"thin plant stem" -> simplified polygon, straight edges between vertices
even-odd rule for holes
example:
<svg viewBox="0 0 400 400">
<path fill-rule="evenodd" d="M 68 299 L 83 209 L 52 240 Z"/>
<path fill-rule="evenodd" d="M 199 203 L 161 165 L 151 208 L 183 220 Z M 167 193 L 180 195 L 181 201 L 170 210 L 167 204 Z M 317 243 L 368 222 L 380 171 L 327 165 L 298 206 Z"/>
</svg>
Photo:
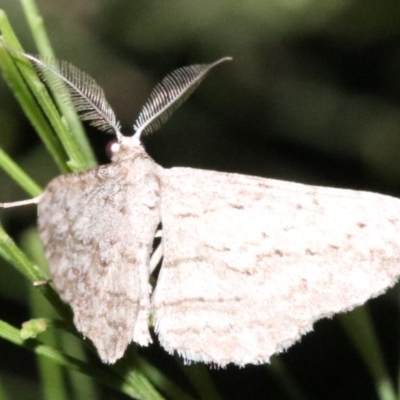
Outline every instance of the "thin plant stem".
<svg viewBox="0 0 400 400">
<path fill-rule="evenodd" d="M 23 189 L 30 195 L 35 198 L 37 196 L 43 191 L 37 183 L 33 181 L 31 177 L 23 171 L 21 167 L 16 163 L 0 148 L 0 167 Z"/>
<path fill-rule="evenodd" d="M 376 390 L 380 400 L 397 400 L 396 392 L 385 364 L 378 340 L 377 340 L 370 316 L 367 311 L 366 306 L 358 308 L 347 314 L 342 314 L 338 316 L 343 326 L 368 368 L 376 386 Z"/>
<path fill-rule="evenodd" d="M 64 371 L 60 365 L 56 364 L 44 357 L 39 357 L 37 361 L 38 363 L 42 386 L 43 400 L 51 400 L 55 399 L 62 400 L 67 400 L 68 396 L 64 379 Z M 43 298 L 37 295 L 32 287 L 30 290 L 30 306 L 33 315 L 41 315 L 43 308 Z M 47 329 L 45 333 L 46 339 L 46 343 L 53 346 L 57 346 L 59 337 L 58 333 L 52 329 Z"/>
<path fill-rule="evenodd" d="M 302 391 L 295 380 L 291 375 L 283 363 L 278 356 L 273 356 L 271 360 L 271 364 L 265 366 L 266 370 L 273 375 L 287 395 L 288 399 L 297 400 L 307 400 L 306 395 Z"/>
<path fill-rule="evenodd" d="M 5 80 L 13 92 L 25 113 L 57 165 L 62 172 L 66 172 L 70 171 L 67 165 L 68 160 L 67 155 L 60 142 L 56 136 L 46 117 L 34 98 L 25 81 L 27 79 L 36 82 L 41 85 L 36 73 L 32 67 L 27 66 L 24 79 L 17 67 L 6 50 L 1 45 L 3 41 L 9 46 L 21 50 L 22 49 L 9 23 L 6 14 L 0 9 L 0 28 L 1 34 L 0 45 L 0 67 Z"/>
<path fill-rule="evenodd" d="M 81 154 L 79 154 L 79 162 L 87 169 L 97 165 L 96 159 L 88 141 L 80 119 L 76 111 L 72 105 L 62 100 L 57 94 L 53 92 L 55 98 L 62 115 L 63 115 L 70 131 L 73 132 L 73 138 L 77 145 L 77 149 L 73 149 Z M 50 41 L 46 32 L 43 19 L 38 11 L 37 5 L 34 0 L 20 0 L 26 18 L 36 45 L 41 55 L 46 58 L 55 58 L 53 50 L 51 46 Z M 63 142 L 64 138 L 60 137 Z M 67 141 L 67 146 L 69 145 Z"/>
<path fill-rule="evenodd" d="M 11 398 L 8 394 L 4 384 L 3 381 L 0 380 L 0 400 L 11 400 Z"/>
<path fill-rule="evenodd" d="M 48 279 L 43 273 L 38 266 L 32 263 L 28 257 L 15 243 L 6 233 L 1 224 L 0 225 L 0 255 L 11 264 L 32 283 Z M 57 311 L 66 321 L 71 321 L 71 311 L 61 300 L 49 284 L 36 286 L 36 290 L 42 293 Z"/>
<path fill-rule="evenodd" d="M 222 400 L 210 377 L 208 369 L 205 365 L 201 364 L 182 365 L 181 359 L 179 362 L 181 366 L 183 371 L 190 382 L 195 389 L 200 399 L 205 400 Z"/>
<path fill-rule="evenodd" d="M 47 88 L 43 85 L 34 68 L 28 60 L 16 52 L 12 53 L 9 49 L 15 49 L 22 52 L 23 51 L 4 13 L 0 9 L 0 29 L 2 32 L 2 42 L 0 42 L 0 66 L 3 70 L 3 74 L 7 82 L 14 92 L 18 100 L 21 98 L 32 97 L 30 91 L 33 93 L 38 104 L 30 102 L 24 109 L 29 117 L 33 110 L 38 110 L 43 116 L 45 121 L 48 120 L 52 128 L 38 131 L 40 137 L 46 144 L 50 141 L 55 142 L 57 137 L 62 144 L 58 145 L 56 154 L 50 152 L 63 173 L 70 171 L 78 172 L 86 170 L 94 165 L 93 158 L 83 152 L 84 148 L 73 132 L 69 129 L 48 92 Z M 36 130 L 35 120 L 30 119 Z M 27 90 L 27 85 L 30 90 Z"/>
<path fill-rule="evenodd" d="M 194 400 L 194 398 L 186 393 L 177 385 L 158 370 L 144 359 L 140 357 L 136 357 L 136 365 L 149 379 L 155 386 L 168 396 L 169 399 L 176 400 Z"/>
<path fill-rule="evenodd" d="M 45 357 L 57 364 L 90 376 L 101 384 L 117 390 L 133 398 L 148 400 L 162 400 L 163 398 L 153 387 L 143 375 L 139 373 L 136 374 L 135 386 L 128 382 L 109 368 L 105 366 L 98 367 L 69 356 L 51 346 L 45 344 L 37 339 L 23 340 L 20 335 L 18 330 L 7 323 L 0 320 L 0 337 L 22 347 L 29 349 L 42 357 Z"/>
</svg>

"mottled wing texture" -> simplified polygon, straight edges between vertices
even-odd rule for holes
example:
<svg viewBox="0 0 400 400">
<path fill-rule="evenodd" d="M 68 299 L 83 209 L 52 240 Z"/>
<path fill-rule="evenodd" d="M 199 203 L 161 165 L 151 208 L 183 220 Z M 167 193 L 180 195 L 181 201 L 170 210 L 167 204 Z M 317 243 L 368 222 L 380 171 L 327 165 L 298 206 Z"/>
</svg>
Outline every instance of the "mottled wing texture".
<svg viewBox="0 0 400 400">
<path fill-rule="evenodd" d="M 102 360 L 113 364 L 122 354 L 131 340 L 146 346 L 151 340 L 148 328 L 150 286 L 149 281 L 149 260 L 155 231 L 159 222 L 159 185 L 153 162 L 139 157 L 134 160 L 123 161 L 94 169 L 84 173 L 59 176 L 48 185 L 39 204 L 39 230 L 51 271 L 53 281 L 63 300 L 71 304 L 77 329 L 92 340 Z"/>
<path fill-rule="evenodd" d="M 268 362 L 271 356 L 286 349 L 312 328 L 314 321 L 351 309 L 378 295 L 394 284 L 400 272 L 400 200 L 387 196 L 365 192 L 318 187 L 255 177 L 183 168 L 173 168 L 162 173 L 161 212 L 163 229 L 164 258 L 153 300 L 153 307 L 155 311 L 155 327 L 162 345 L 170 352 L 176 351 L 188 361 L 201 361 L 223 366 L 231 362 L 239 365 Z"/>
</svg>

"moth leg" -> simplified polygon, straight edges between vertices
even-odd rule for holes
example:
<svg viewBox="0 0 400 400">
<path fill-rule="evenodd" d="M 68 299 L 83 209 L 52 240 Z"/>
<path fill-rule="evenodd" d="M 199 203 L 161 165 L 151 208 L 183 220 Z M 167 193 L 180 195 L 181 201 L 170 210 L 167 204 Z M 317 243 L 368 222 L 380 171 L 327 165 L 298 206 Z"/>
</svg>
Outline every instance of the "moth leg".
<svg viewBox="0 0 400 400">
<path fill-rule="evenodd" d="M 150 274 L 152 274 L 155 269 L 163 256 L 163 249 L 162 242 L 160 242 L 156 249 L 153 253 L 150 260 Z M 156 234 L 156 236 L 158 232 L 160 232 L 159 230 Z"/>
<path fill-rule="evenodd" d="M 10 208 L 28 205 L 33 204 L 38 204 L 42 196 L 43 195 L 40 195 L 36 197 L 30 199 L 12 202 L 4 203 L 0 203 L 0 208 Z"/>
<path fill-rule="evenodd" d="M 155 234 L 154 237 L 157 238 L 162 238 L 162 229 L 158 229 Z"/>
<path fill-rule="evenodd" d="M 34 287 L 37 287 L 46 285 L 52 282 L 52 279 L 43 279 L 45 280 L 34 281 L 33 284 Z"/>
</svg>

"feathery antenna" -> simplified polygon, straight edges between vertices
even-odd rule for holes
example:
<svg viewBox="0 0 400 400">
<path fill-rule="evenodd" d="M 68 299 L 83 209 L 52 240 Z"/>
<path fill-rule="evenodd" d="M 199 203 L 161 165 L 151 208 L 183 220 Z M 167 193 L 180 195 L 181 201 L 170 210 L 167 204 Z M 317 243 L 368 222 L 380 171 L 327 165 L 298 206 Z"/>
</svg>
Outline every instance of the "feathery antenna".
<svg viewBox="0 0 400 400">
<path fill-rule="evenodd" d="M 164 78 L 152 91 L 148 100 L 145 104 L 134 125 L 134 136 L 139 140 L 142 133 L 152 133 L 161 127 L 169 118 L 172 114 L 194 91 L 205 77 L 210 70 L 221 63 L 233 59 L 230 57 L 226 57 L 209 64 L 199 64 L 180 68 L 175 70 Z"/>
<path fill-rule="evenodd" d="M 80 70 L 69 62 L 52 59 L 46 59 L 6 47 L 9 50 L 29 60 L 33 65 L 45 83 L 49 85 L 54 92 L 65 100 L 69 100 L 75 108 L 83 121 L 87 121 L 93 126 L 105 132 L 114 132 L 120 142 L 123 136 L 120 130 L 120 125 L 111 107 L 108 103 L 106 99 L 103 91 L 96 81 L 87 74 Z"/>
</svg>

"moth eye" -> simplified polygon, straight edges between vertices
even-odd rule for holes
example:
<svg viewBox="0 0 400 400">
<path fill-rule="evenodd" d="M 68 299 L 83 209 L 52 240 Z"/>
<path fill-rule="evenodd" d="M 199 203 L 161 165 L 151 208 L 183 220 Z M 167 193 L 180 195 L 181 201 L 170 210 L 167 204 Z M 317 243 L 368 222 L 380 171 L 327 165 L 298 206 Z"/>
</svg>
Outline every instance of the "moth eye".
<svg viewBox="0 0 400 400">
<path fill-rule="evenodd" d="M 118 152 L 120 148 L 120 144 L 117 139 L 114 139 L 107 143 L 106 150 L 107 157 L 111 159 L 113 155 L 117 153 Z"/>
</svg>

